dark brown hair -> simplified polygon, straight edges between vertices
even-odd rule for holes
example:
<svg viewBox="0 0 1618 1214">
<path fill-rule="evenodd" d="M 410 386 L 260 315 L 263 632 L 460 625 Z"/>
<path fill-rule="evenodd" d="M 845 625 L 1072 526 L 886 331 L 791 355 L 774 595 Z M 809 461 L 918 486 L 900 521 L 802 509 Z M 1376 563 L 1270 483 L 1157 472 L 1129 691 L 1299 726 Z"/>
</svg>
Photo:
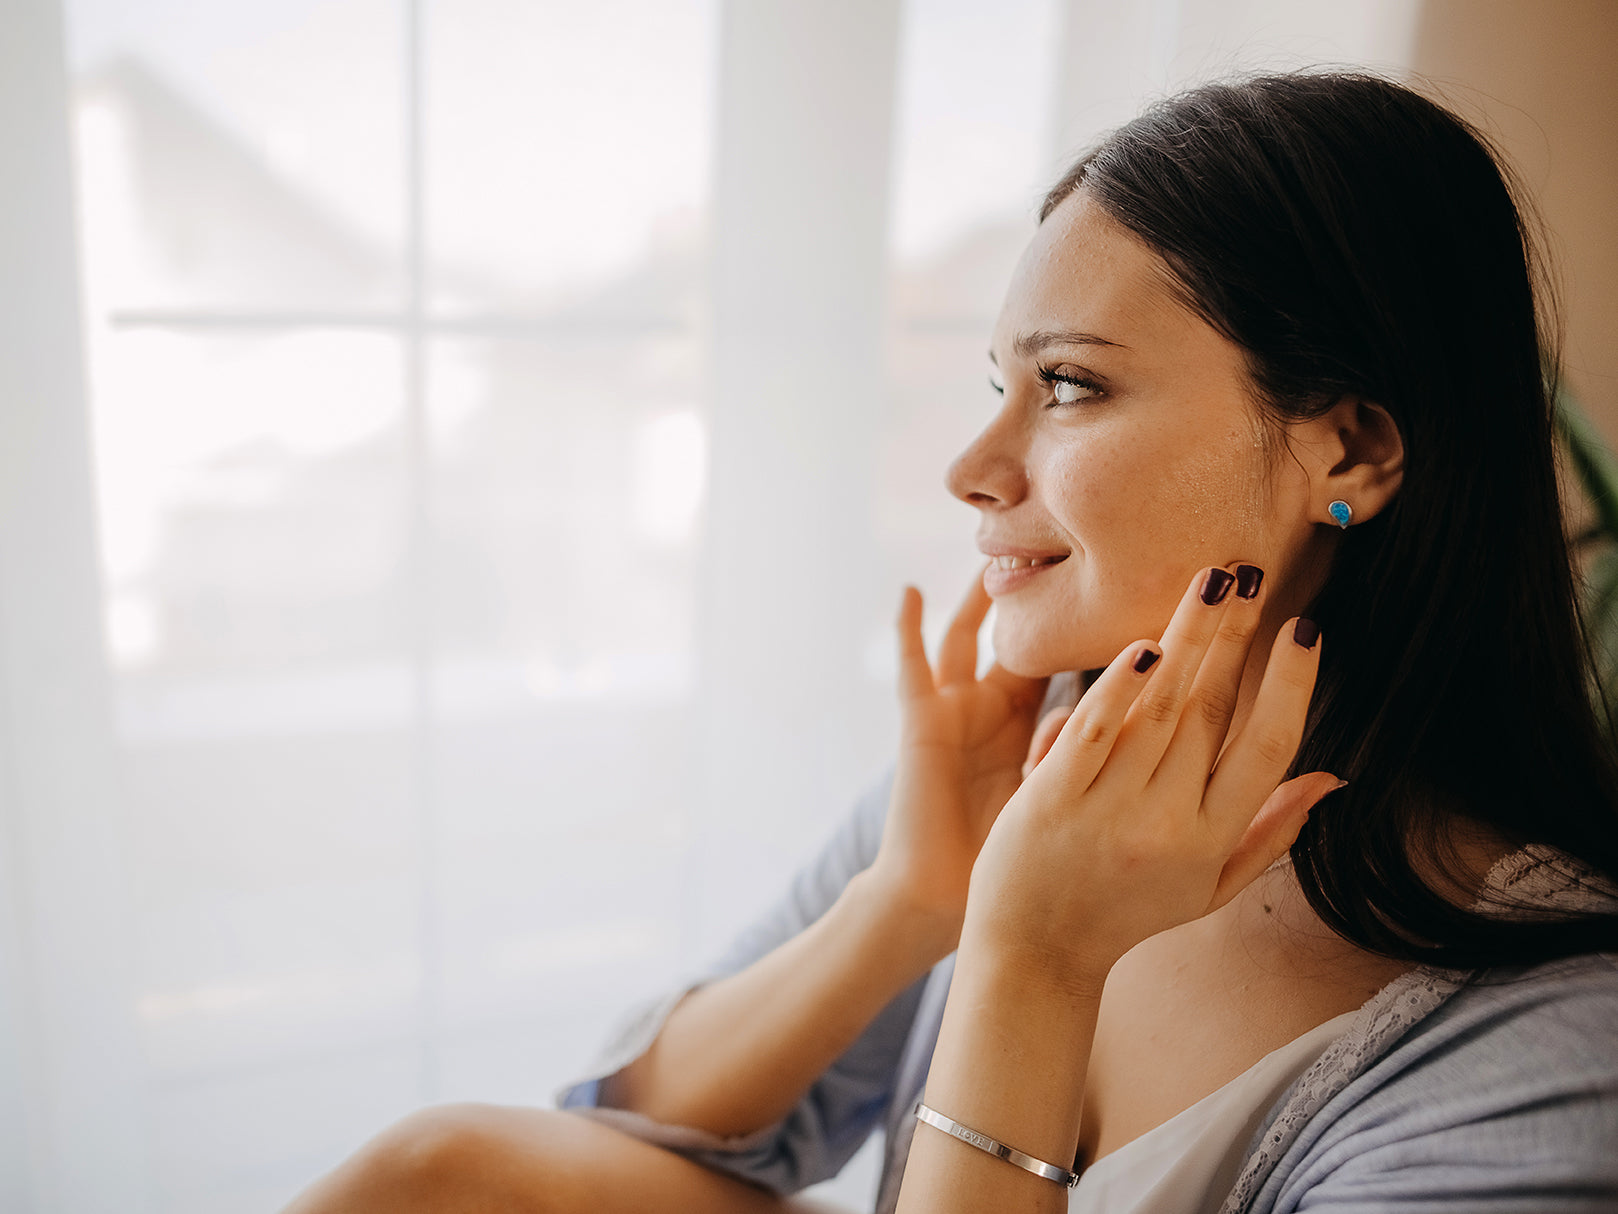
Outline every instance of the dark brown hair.
<svg viewBox="0 0 1618 1214">
<path fill-rule="evenodd" d="M 1580 626 L 1556 486 L 1545 338 L 1535 296 L 1533 242 L 1495 155 L 1472 127 L 1415 91 L 1369 75 L 1298 73 L 1205 86 L 1158 103 L 1089 152 L 1048 195 L 1041 219 L 1079 188 L 1163 257 L 1193 308 L 1245 351 L 1262 407 L 1278 420 L 1314 417 L 1347 395 L 1381 404 L 1399 427 L 1407 453 L 1403 485 L 1389 509 L 1348 531 L 1312 612 L 1326 638 L 1315 701 L 1295 771 L 1328 770 L 1351 781 L 1314 811 L 1292 854 L 1309 902 L 1341 936 L 1372 951 L 1409 960 L 1470 969 L 1618 946 L 1618 915 L 1499 918 L 1454 905 L 1421 876 L 1447 860 L 1443 841 L 1468 820 L 1513 844 L 1549 843 L 1611 881 L 1618 876 L 1618 774 L 1589 695 L 1589 651 Z"/>
</svg>

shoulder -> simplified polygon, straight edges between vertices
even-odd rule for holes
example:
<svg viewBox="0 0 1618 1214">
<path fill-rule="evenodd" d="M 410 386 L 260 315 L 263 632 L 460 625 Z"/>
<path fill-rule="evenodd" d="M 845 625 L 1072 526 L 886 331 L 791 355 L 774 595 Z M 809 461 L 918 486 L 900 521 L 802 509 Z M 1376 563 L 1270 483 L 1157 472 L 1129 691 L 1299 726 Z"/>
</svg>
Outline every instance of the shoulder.
<svg viewBox="0 0 1618 1214">
<path fill-rule="evenodd" d="M 1593 953 L 1516 969 L 1494 970 L 1475 977 L 1401 1039 L 1375 1067 L 1380 1089 L 1392 1090 L 1407 1073 L 1434 1091 L 1486 1089 L 1498 1081 L 1531 1082 L 1543 1086 L 1565 1082 L 1591 1091 L 1606 1085 L 1607 1094 L 1618 1099 L 1618 956 Z"/>
<path fill-rule="evenodd" d="M 1315 1114 L 1307 1148 L 1290 1160 L 1275 1209 L 1294 1208 L 1306 1192 L 1308 1207 L 1326 1210 L 1391 1209 L 1442 1199 L 1453 1210 L 1598 1210 L 1618 1206 L 1618 957 L 1594 954 L 1477 976 L 1420 1021 Z"/>
</svg>

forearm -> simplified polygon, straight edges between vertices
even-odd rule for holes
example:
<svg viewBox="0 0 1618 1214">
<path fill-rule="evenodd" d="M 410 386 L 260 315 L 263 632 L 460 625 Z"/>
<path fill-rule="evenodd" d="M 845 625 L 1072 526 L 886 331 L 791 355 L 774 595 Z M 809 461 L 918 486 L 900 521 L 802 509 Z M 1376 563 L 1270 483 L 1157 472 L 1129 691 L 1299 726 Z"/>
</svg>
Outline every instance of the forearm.
<svg viewBox="0 0 1618 1214">
<path fill-rule="evenodd" d="M 963 939 L 924 1098 L 930 1107 L 956 1121 L 1045 1162 L 1070 1169 L 1077 1150 L 1087 1064 L 1094 1036 L 1099 996 L 1051 982 L 1048 976 L 1007 962 L 978 947 Z M 1058 1184 L 1021 1169 L 931 1127 L 921 1126 L 914 1137 L 899 1201 L 899 1214 L 948 1214 L 952 1211 L 1058 1212 L 1067 1208 L 1067 1191 Z"/>
<path fill-rule="evenodd" d="M 677 1006 L 646 1053 L 603 1083 L 603 1103 L 634 1110 L 661 1121 L 700 1128 L 722 1136 L 743 1135 L 779 1121 L 892 1000 L 926 973 L 954 945 L 948 931 L 907 913 L 866 874 L 859 875 L 816 923 L 739 973 L 696 990 Z"/>
</svg>

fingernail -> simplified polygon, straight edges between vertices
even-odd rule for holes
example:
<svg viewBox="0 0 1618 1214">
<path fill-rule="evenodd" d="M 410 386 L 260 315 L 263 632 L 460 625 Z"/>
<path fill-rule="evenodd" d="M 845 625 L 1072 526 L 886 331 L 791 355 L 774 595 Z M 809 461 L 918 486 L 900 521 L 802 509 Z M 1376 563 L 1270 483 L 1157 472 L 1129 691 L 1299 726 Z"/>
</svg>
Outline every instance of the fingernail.
<svg viewBox="0 0 1618 1214">
<path fill-rule="evenodd" d="M 1306 649 L 1312 649 L 1318 640 L 1319 634 L 1319 627 L 1314 621 L 1300 617 L 1296 622 L 1294 627 L 1293 638 L 1296 643 Z"/>
<path fill-rule="evenodd" d="M 1348 780 L 1339 778 L 1337 782 L 1329 792 L 1335 792 L 1348 785 L 1349 781 Z"/>
<path fill-rule="evenodd" d="M 1248 564 L 1240 564 L 1236 571 L 1236 593 L 1239 598 L 1250 600 L 1256 596 L 1264 578 L 1264 571 L 1259 567 Z"/>
<path fill-rule="evenodd" d="M 1143 649 L 1132 665 L 1136 673 L 1143 673 L 1150 669 L 1160 657 L 1159 652 L 1149 649 Z"/>
<path fill-rule="evenodd" d="M 1229 572 L 1221 568 L 1214 568 L 1209 570 L 1200 593 L 1201 600 L 1208 605 L 1217 605 L 1223 601 L 1235 581 L 1235 577 Z"/>
</svg>

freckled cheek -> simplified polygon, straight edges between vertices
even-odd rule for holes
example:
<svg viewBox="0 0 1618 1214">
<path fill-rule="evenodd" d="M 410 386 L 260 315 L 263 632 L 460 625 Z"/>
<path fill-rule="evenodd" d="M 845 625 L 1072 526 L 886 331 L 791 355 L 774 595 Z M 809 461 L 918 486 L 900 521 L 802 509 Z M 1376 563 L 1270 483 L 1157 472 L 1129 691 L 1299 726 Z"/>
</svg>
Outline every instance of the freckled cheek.
<svg viewBox="0 0 1618 1214">
<path fill-rule="evenodd" d="M 1085 458 L 1054 462 L 1050 470 L 1048 508 L 1082 553 L 1084 581 L 1093 589 L 1110 594 L 1132 589 L 1152 591 L 1159 580 L 1175 580 L 1164 567 L 1167 548 L 1184 539 L 1184 521 L 1177 516 L 1184 502 L 1168 500 L 1180 496 L 1164 481 L 1161 468 L 1145 453 L 1126 445 L 1087 452 Z"/>
<path fill-rule="evenodd" d="M 1160 485 L 1162 502 L 1172 503 L 1185 542 L 1223 550 L 1254 541 L 1262 523 L 1266 469 L 1262 453 L 1248 433 L 1233 431 L 1209 435 L 1181 450 L 1178 459 L 1166 464 Z M 1232 560 L 1232 555 L 1210 554 L 1208 560 Z"/>
<path fill-rule="evenodd" d="M 1122 458 L 1113 450 L 1088 450 L 1078 455 L 1069 452 L 1057 452 L 1046 463 L 1047 509 L 1081 546 L 1087 549 L 1105 545 L 1109 535 L 1115 533 L 1119 522 L 1129 517 L 1130 482 L 1135 479 L 1132 461 Z"/>
<path fill-rule="evenodd" d="M 1259 554 L 1245 552 L 1262 529 L 1263 465 L 1249 435 L 1219 433 L 1188 443 L 1182 435 L 1154 442 L 1140 438 L 1048 461 L 1049 510 L 1093 559 L 1114 561 L 1124 556 L 1160 562 L 1164 577 L 1177 584 L 1185 569 Z M 1137 565 L 1135 577 L 1149 572 Z"/>
</svg>

